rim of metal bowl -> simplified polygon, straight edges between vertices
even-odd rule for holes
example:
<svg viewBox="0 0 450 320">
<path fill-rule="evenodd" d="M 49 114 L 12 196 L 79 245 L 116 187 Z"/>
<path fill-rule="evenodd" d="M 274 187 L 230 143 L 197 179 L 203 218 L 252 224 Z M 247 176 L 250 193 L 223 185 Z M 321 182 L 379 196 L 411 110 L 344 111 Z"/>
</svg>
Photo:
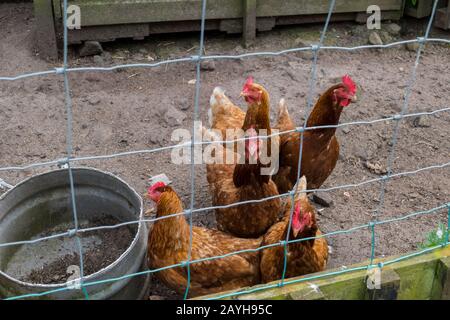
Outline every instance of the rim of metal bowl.
<svg viewBox="0 0 450 320">
<path fill-rule="evenodd" d="M 137 222 L 138 228 L 133 240 L 124 252 L 113 262 L 104 268 L 101 269 L 96 272 L 86 276 L 83 276 L 83 280 L 89 280 L 97 276 L 105 273 L 117 265 L 132 249 L 136 245 L 143 228 L 144 221 L 143 221 L 143 198 L 125 181 L 112 173 L 89 167 L 72 167 L 71 170 L 79 170 L 94 171 L 111 177 L 116 179 L 130 189 L 137 198 L 140 204 L 139 221 Z M 23 286 L 42 288 L 53 288 L 53 289 L 65 287 L 71 282 L 58 283 L 56 284 L 47 284 L 26 282 L 15 278 L 9 275 L 0 269 L 0 275 Z M 8 190 L 7 192 L 0 196 L 0 202 L 10 193 L 18 187 L 26 183 L 31 180 L 38 178 L 42 176 L 57 172 L 68 171 L 66 167 L 65 169 L 58 169 L 35 175 L 24 180 L 15 185 L 12 189 Z"/>
</svg>

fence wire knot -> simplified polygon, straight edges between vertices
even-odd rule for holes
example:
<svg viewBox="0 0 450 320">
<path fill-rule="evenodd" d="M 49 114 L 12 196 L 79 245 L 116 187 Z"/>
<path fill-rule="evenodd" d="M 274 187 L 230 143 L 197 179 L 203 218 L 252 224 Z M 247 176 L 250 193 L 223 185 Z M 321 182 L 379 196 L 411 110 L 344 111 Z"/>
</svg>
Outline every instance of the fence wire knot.
<svg viewBox="0 0 450 320">
<path fill-rule="evenodd" d="M 56 75 L 57 74 L 62 74 L 66 72 L 66 67 L 59 67 L 55 68 Z"/>
<path fill-rule="evenodd" d="M 189 264 L 190 266 L 190 261 L 186 260 L 184 262 L 183 260 L 180 264 L 182 268 L 183 266 L 183 268 L 188 266 Z"/>
<path fill-rule="evenodd" d="M 68 232 L 68 237 L 73 237 L 77 235 L 78 231 L 78 229 L 69 229 Z"/>
<path fill-rule="evenodd" d="M 425 37 L 417 37 L 417 42 L 420 44 L 427 42 L 426 41 Z"/>
<path fill-rule="evenodd" d="M 297 127 L 296 126 L 295 131 L 299 133 L 303 133 L 305 130 L 305 128 L 303 127 Z"/>
<path fill-rule="evenodd" d="M 197 62 L 201 60 L 200 56 L 198 55 L 192 55 L 191 58 L 191 60 Z"/>
<path fill-rule="evenodd" d="M 318 51 L 320 48 L 320 44 L 311 44 L 311 50 L 314 51 Z"/>
</svg>

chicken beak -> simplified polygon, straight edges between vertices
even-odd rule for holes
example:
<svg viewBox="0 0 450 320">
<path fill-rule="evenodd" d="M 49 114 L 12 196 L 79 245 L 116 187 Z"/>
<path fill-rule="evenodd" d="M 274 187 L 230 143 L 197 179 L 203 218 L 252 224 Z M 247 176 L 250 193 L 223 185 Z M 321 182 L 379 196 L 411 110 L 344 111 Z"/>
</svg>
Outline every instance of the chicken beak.
<svg viewBox="0 0 450 320">
<path fill-rule="evenodd" d="M 248 95 L 243 91 L 242 91 L 239 96 L 240 97 L 245 97 Z"/>
<path fill-rule="evenodd" d="M 354 94 L 351 98 L 351 102 L 354 103 L 358 102 L 357 101 L 357 96 L 355 95 Z"/>
<path fill-rule="evenodd" d="M 293 237 L 296 238 L 299 232 L 299 229 L 292 228 L 294 229 L 292 229 L 293 235 Z"/>
</svg>

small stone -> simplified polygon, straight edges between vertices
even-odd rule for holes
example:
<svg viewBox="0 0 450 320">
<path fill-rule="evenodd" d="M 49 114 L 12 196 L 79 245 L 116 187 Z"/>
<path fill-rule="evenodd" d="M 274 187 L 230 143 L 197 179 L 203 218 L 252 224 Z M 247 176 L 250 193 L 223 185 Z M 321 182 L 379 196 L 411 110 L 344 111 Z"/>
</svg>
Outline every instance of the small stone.
<svg viewBox="0 0 450 320">
<path fill-rule="evenodd" d="M 173 106 L 169 106 L 164 116 L 164 119 L 166 123 L 170 126 L 176 126 L 181 125 L 183 121 L 186 117 L 186 114 L 178 110 L 174 107 Z"/>
<path fill-rule="evenodd" d="M 100 82 L 102 80 L 101 76 L 97 73 L 93 74 L 87 74 L 85 78 L 88 82 Z"/>
<path fill-rule="evenodd" d="M 157 295 L 150 295 L 149 298 L 149 300 L 165 300 L 164 297 Z"/>
<path fill-rule="evenodd" d="M 186 98 L 182 98 L 178 101 L 177 102 L 177 106 L 178 106 L 180 110 L 187 110 L 191 107 L 192 101 L 190 101 Z"/>
<path fill-rule="evenodd" d="M 161 135 L 151 134 L 149 137 L 149 142 L 154 145 L 158 146 L 162 146 L 164 143 L 164 137 Z"/>
<path fill-rule="evenodd" d="M 382 45 L 383 43 L 383 42 L 380 37 L 380 36 L 377 32 L 373 31 L 375 32 L 371 32 L 369 36 L 369 43 L 373 45 Z"/>
<path fill-rule="evenodd" d="M 393 35 L 399 35 L 401 30 L 401 26 L 395 23 L 391 23 L 387 25 L 385 29 L 386 29 L 386 31 Z"/>
<path fill-rule="evenodd" d="M 313 200 L 315 203 L 320 205 L 324 207 L 329 207 L 333 205 L 333 201 L 329 195 L 323 192 L 319 194 L 321 195 L 319 196 L 318 194 L 314 193 L 313 196 Z"/>
<path fill-rule="evenodd" d="M 373 163 L 369 161 L 366 161 L 365 163 L 365 167 L 371 172 L 379 175 L 388 173 L 387 172 L 387 169 L 382 166 L 381 164 L 377 163 Z"/>
<path fill-rule="evenodd" d="M 102 56 L 104 60 L 104 61 L 109 62 L 113 61 L 112 60 L 112 56 L 110 52 L 105 51 Z"/>
<path fill-rule="evenodd" d="M 81 128 L 83 129 L 87 129 L 88 127 L 88 125 L 86 124 L 82 124 Z"/>
<path fill-rule="evenodd" d="M 410 51 L 414 51 L 414 52 L 418 50 L 419 46 L 419 43 L 417 42 L 411 42 L 413 43 L 409 43 L 405 44 L 405 46 L 406 50 Z"/>
<path fill-rule="evenodd" d="M 103 57 L 99 55 L 95 55 L 93 58 L 93 60 L 94 64 L 99 65 L 103 65 L 104 63 Z"/>
<path fill-rule="evenodd" d="M 237 46 L 233 49 L 233 52 L 236 54 L 241 54 L 245 52 L 245 49 L 240 45 L 239 45 Z"/>
<path fill-rule="evenodd" d="M 349 134 L 347 133 L 351 132 L 351 129 L 347 126 L 346 126 L 342 128 L 342 130 L 344 134 Z"/>
<path fill-rule="evenodd" d="M 201 70 L 206 71 L 214 71 L 216 67 L 215 64 L 214 60 L 202 60 L 200 66 Z"/>
<path fill-rule="evenodd" d="M 393 37 L 387 32 L 385 31 L 381 31 L 380 34 L 381 40 L 382 38 L 383 43 L 389 43 L 393 41 Z"/>
<path fill-rule="evenodd" d="M 146 55 L 148 53 L 146 49 L 142 48 L 141 49 L 140 48 L 138 52 L 144 55 Z"/>
<path fill-rule="evenodd" d="M 103 50 L 101 44 L 97 41 L 85 41 L 79 51 L 79 55 L 80 57 L 96 55 L 102 54 Z"/>
<path fill-rule="evenodd" d="M 430 121 L 428 117 L 419 116 L 412 118 L 412 123 L 413 127 L 419 128 L 418 127 L 422 128 L 431 127 L 431 125 Z"/>
<path fill-rule="evenodd" d="M 89 97 L 88 99 L 88 103 L 91 105 L 98 105 L 101 101 L 101 99 L 97 96 L 93 96 L 95 97 Z"/>
</svg>

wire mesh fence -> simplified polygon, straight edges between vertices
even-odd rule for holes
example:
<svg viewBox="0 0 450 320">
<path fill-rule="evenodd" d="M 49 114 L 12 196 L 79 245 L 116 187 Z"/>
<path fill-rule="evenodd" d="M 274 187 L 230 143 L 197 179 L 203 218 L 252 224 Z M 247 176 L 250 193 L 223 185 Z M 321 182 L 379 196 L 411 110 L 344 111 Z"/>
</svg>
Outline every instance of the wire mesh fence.
<svg viewBox="0 0 450 320">
<path fill-rule="evenodd" d="M 66 157 L 44 162 L 39 162 L 18 166 L 1 167 L 0 172 L 19 171 L 55 165 L 66 165 L 69 176 L 71 204 L 74 228 L 67 231 L 35 239 L 4 243 L 0 243 L 0 248 L 28 244 L 63 237 L 74 236 L 78 248 L 80 269 L 79 289 L 66 286 L 43 292 L 39 292 L 5 298 L 9 300 L 41 297 L 66 290 L 81 290 L 85 298 L 89 299 L 88 287 L 113 282 L 178 267 L 185 267 L 187 271 L 187 282 L 184 298 L 189 296 L 191 277 L 190 265 L 197 263 L 218 259 L 246 252 L 253 252 L 277 246 L 284 246 L 284 267 L 281 279 L 277 282 L 249 289 L 235 291 L 214 297 L 214 299 L 223 298 L 325 277 L 392 264 L 449 245 L 448 232 L 450 221 L 450 201 L 428 210 L 412 212 L 386 220 L 379 220 L 380 212 L 384 210 L 386 183 L 392 179 L 450 166 L 450 161 L 421 168 L 417 170 L 393 173 L 392 167 L 396 152 L 401 121 L 407 118 L 441 113 L 450 111 L 450 106 L 429 112 L 408 113 L 410 96 L 417 77 L 417 71 L 425 44 L 430 42 L 450 44 L 450 40 L 429 37 L 439 0 L 435 0 L 425 33 L 416 39 L 401 41 L 380 45 L 366 45 L 351 47 L 325 46 L 324 42 L 329 24 L 336 4 L 336 0 L 330 0 L 328 14 L 318 42 L 308 47 L 295 48 L 273 52 L 257 52 L 234 55 L 204 55 L 205 28 L 207 0 L 201 0 L 201 27 L 198 54 L 193 56 L 150 63 L 116 65 L 111 67 L 87 67 L 69 68 L 68 60 L 67 0 L 63 0 L 64 19 L 63 48 L 63 66 L 52 70 L 22 74 L 10 77 L 0 77 L 0 81 L 13 81 L 56 74 L 63 76 L 65 104 L 67 114 L 66 133 Z M 201 80 L 201 62 L 205 60 L 238 59 L 247 57 L 276 56 L 302 51 L 311 51 L 313 55 L 304 125 L 293 130 L 279 132 L 258 138 L 264 139 L 294 132 L 300 133 L 299 160 L 303 157 L 303 131 L 350 126 L 370 125 L 381 122 L 393 122 L 393 130 L 387 162 L 387 173 L 380 177 L 356 183 L 335 186 L 327 188 L 305 190 L 301 192 L 312 192 L 317 191 L 326 192 L 340 189 L 357 188 L 367 184 L 380 183 L 379 199 L 377 207 L 369 222 L 349 229 L 330 232 L 314 237 L 290 240 L 288 232 L 285 240 L 253 249 L 248 249 L 217 256 L 192 259 L 193 224 L 192 215 L 211 210 L 267 201 L 275 198 L 290 197 L 291 207 L 289 222 L 289 230 L 292 223 L 296 185 L 290 192 L 256 200 L 241 201 L 227 205 L 195 208 L 194 197 L 196 190 L 195 183 L 194 146 L 215 143 L 235 143 L 246 138 L 223 141 L 196 141 L 195 122 L 199 117 L 199 108 Z M 104 155 L 95 155 L 79 157 L 73 157 L 72 132 L 73 119 L 72 112 L 72 105 L 68 72 L 107 72 L 127 68 L 149 68 L 176 63 L 194 63 L 196 73 L 194 111 L 191 142 L 169 145 L 157 148 L 131 151 Z M 103 160 L 140 154 L 151 154 L 177 148 L 191 148 L 190 179 L 190 198 L 189 209 L 160 217 L 130 221 L 122 223 L 85 228 L 79 227 L 75 186 L 72 171 L 72 164 L 88 160 Z M 409 43 L 418 43 L 415 60 L 408 80 L 400 113 L 393 116 L 367 121 L 355 121 L 335 125 L 306 127 L 307 122 L 313 103 L 317 73 L 318 55 L 319 51 L 333 50 L 350 51 L 379 48 L 383 49 L 403 45 Z M 176 216 L 186 216 L 189 223 L 189 249 L 186 261 L 156 269 L 133 273 L 98 281 L 85 281 L 83 249 L 81 235 L 85 232 L 118 228 L 128 225 L 143 223 L 150 223 Z M 288 244 L 354 232 L 363 229 L 369 229 L 371 233 L 371 247 L 369 261 L 367 265 L 314 275 L 308 275 L 299 279 L 286 279 L 287 257 Z M 446 236 L 441 244 L 374 265 L 376 241 L 376 226 L 404 220 L 423 215 L 433 214 L 446 209 L 448 213 Z M 0 188 L 10 189 L 12 186 L 0 179 Z M 298 162 L 297 182 L 301 172 L 301 161 Z"/>
</svg>

